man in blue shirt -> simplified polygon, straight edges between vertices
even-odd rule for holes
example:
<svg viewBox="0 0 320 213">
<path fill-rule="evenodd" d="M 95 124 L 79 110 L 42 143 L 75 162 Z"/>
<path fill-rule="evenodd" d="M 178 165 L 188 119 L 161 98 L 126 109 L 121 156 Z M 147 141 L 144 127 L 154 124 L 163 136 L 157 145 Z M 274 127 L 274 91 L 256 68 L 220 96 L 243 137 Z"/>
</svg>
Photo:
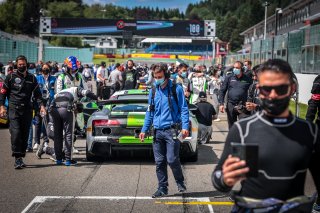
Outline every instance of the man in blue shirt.
<svg viewBox="0 0 320 213">
<path fill-rule="evenodd" d="M 146 115 L 144 125 L 139 136 L 142 143 L 146 133 L 153 123 L 154 133 L 154 137 L 153 148 L 156 165 L 156 172 L 158 180 L 158 190 L 151 196 L 154 198 L 161 197 L 168 194 L 168 184 L 167 163 L 171 168 L 178 187 L 178 192 L 184 192 L 186 189 L 179 156 L 180 147 L 179 136 L 179 131 L 183 139 L 189 135 L 189 113 L 187 104 L 184 95 L 183 88 L 177 84 L 173 84 L 170 78 L 170 74 L 166 65 L 164 64 L 160 64 L 155 66 L 154 72 L 155 86 L 150 92 L 148 101 L 149 105 Z"/>
</svg>

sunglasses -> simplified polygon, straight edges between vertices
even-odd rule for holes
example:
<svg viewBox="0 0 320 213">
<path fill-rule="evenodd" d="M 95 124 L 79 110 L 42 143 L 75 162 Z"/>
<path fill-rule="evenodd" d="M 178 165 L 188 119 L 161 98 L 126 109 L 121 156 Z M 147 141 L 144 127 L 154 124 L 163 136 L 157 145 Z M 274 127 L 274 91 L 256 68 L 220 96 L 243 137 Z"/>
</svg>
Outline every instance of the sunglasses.
<svg viewBox="0 0 320 213">
<path fill-rule="evenodd" d="M 283 85 L 271 86 L 260 86 L 258 87 L 261 94 L 265 96 L 269 96 L 272 90 L 276 90 L 275 91 L 279 96 L 286 95 L 288 93 L 289 87 L 291 85 L 287 84 L 281 84 Z"/>
</svg>

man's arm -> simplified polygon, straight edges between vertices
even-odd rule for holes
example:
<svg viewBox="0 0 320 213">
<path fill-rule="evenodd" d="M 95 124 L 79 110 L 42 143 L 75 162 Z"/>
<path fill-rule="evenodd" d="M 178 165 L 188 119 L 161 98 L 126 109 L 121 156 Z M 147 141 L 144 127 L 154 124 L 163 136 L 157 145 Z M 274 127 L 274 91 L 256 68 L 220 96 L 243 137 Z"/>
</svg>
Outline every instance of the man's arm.
<svg viewBox="0 0 320 213">
<path fill-rule="evenodd" d="M 151 111 L 154 110 L 154 106 L 153 105 L 153 110 L 152 108 L 151 110 L 152 107 L 149 107 L 152 105 L 150 104 L 155 104 L 151 102 L 152 96 L 152 90 L 157 88 L 152 88 L 149 92 L 148 105 L 149 105 L 147 110 L 146 113 L 144 124 L 141 131 L 142 133 L 146 133 L 150 128 L 150 125 L 151 127 L 153 121 L 154 111 Z"/>
<path fill-rule="evenodd" d="M 180 111 L 181 113 L 182 129 L 190 131 L 189 130 L 189 111 L 188 107 L 184 94 L 182 86 L 181 86 L 177 84 L 176 87 L 176 91 L 178 98 L 178 106 L 181 110 Z"/>
<path fill-rule="evenodd" d="M 59 93 L 62 89 L 63 91 L 63 82 L 62 77 L 63 76 L 59 75 L 55 82 L 55 94 Z"/>
<path fill-rule="evenodd" d="M 219 191 L 224 192 L 228 192 L 233 188 L 229 186 L 224 182 L 223 170 L 223 166 L 228 157 L 232 154 L 231 142 L 241 142 L 239 131 L 235 124 L 233 125 L 230 130 L 227 136 L 223 152 L 217 166 L 212 174 L 212 180 L 213 186 Z"/>
<path fill-rule="evenodd" d="M 320 205 L 320 198 L 319 193 L 320 195 L 320 172 L 319 168 L 320 156 L 320 136 L 318 128 L 316 131 L 317 133 L 317 137 L 315 142 L 314 151 L 312 155 L 309 167 L 309 169 L 311 173 L 317 190 L 318 194 L 317 204 Z"/>
<path fill-rule="evenodd" d="M 42 96 L 42 92 L 41 91 L 36 77 L 33 76 L 34 80 L 34 84 L 33 95 L 34 99 L 35 99 L 39 106 L 44 107 L 45 105 L 45 101 Z"/>
<path fill-rule="evenodd" d="M 123 71 L 122 74 L 122 85 L 121 90 L 123 90 L 125 86 L 126 76 L 126 71 Z"/>
<path fill-rule="evenodd" d="M 229 86 L 229 82 L 231 75 L 229 76 L 227 76 L 224 81 L 221 87 L 219 92 L 219 96 L 218 100 L 220 105 L 223 105 L 224 103 L 224 101 L 225 95 L 227 91 Z"/>
</svg>

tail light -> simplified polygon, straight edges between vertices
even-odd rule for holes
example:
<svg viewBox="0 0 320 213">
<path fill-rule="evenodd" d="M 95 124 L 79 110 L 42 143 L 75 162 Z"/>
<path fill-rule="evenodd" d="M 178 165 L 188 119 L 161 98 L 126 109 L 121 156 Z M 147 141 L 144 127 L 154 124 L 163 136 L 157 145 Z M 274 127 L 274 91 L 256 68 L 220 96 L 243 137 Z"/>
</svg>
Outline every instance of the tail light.
<svg viewBox="0 0 320 213">
<path fill-rule="evenodd" d="M 119 126 L 120 124 L 121 123 L 117 120 L 110 120 L 105 119 L 101 120 L 93 120 L 93 126 Z"/>
</svg>

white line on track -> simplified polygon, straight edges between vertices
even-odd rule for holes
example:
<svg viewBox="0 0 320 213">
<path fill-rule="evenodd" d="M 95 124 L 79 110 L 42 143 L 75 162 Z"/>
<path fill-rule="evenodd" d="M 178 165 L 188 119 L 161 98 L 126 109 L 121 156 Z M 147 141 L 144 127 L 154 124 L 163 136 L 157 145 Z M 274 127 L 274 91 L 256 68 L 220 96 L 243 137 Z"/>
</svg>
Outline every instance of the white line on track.
<svg viewBox="0 0 320 213">
<path fill-rule="evenodd" d="M 209 197 L 164 197 L 156 199 L 146 196 L 135 197 L 133 196 L 36 196 L 27 206 L 22 212 L 22 213 L 26 213 L 31 209 L 34 204 L 40 204 L 45 202 L 46 200 L 51 199 L 70 199 L 89 200 L 156 200 L 184 200 L 188 200 L 205 201 L 210 202 L 210 201 Z M 210 213 L 214 213 L 212 206 L 213 205 L 208 205 L 209 211 Z"/>
</svg>

